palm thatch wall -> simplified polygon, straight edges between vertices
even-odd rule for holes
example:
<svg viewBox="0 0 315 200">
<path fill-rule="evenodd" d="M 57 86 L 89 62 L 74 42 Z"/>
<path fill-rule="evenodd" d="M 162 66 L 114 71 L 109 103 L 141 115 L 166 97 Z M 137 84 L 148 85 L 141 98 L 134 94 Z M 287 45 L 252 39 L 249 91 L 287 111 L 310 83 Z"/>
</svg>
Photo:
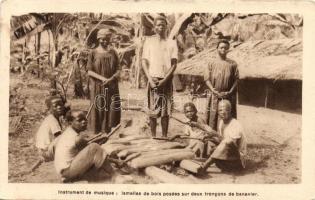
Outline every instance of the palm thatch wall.
<svg viewBox="0 0 315 200">
<path fill-rule="evenodd" d="M 238 99 L 240 104 L 262 107 L 300 113 L 302 106 L 302 40 L 298 39 L 281 39 L 279 40 L 251 41 L 243 43 L 232 43 L 230 52 L 228 57 L 234 60 L 238 63 L 238 67 L 240 74 L 240 79 L 238 90 Z M 175 73 L 192 77 L 203 82 L 202 78 L 206 67 L 209 61 L 217 56 L 216 49 L 208 49 L 203 51 L 191 58 L 179 63 Z M 205 88 L 204 83 L 201 88 Z"/>
<path fill-rule="evenodd" d="M 252 78 L 263 78 L 276 80 L 279 79 L 285 79 L 302 80 L 302 40 L 298 39 L 283 39 L 279 40 L 251 41 L 243 43 L 231 43 L 231 50 L 227 57 L 237 61 L 241 79 Z M 207 49 L 192 57 L 178 64 L 175 74 L 179 74 L 203 76 L 206 67 L 210 60 L 215 58 L 217 55 L 216 49 Z"/>
</svg>

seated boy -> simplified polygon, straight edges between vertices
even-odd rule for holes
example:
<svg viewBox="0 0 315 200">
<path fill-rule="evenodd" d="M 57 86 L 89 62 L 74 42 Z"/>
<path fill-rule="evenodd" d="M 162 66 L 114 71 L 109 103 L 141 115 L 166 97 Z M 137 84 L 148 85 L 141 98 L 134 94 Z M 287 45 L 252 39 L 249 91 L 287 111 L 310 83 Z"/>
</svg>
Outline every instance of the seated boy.
<svg viewBox="0 0 315 200">
<path fill-rule="evenodd" d="M 223 100 L 219 102 L 218 109 L 219 119 L 220 117 L 218 128 L 218 134 L 222 135 L 222 140 L 213 153 L 203 165 L 203 171 L 205 171 L 211 164 L 215 163 L 217 167 L 225 171 L 229 171 L 240 170 L 245 167 L 246 144 L 245 135 L 242 126 L 239 121 L 232 117 L 231 112 L 231 103 L 227 100 Z"/>
<path fill-rule="evenodd" d="M 57 138 L 61 133 L 62 128 L 60 124 L 59 118 L 64 114 L 64 110 L 65 110 L 63 101 L 60 97 L 56 96 L 51 96 L 53 97 L 49 97 L 46 101 L 47 106 L 50 112 L 50 114 L 44 119 L 39 128 L 36 134 L 36 144 L 35 144 L 38 149 L 40 155 L 45 161 L 49 161 L 53 160 L 54 156 L 54 148 L 57 141 Z"/>
<path fill-rule="evenodd" d="M 108 161 L 106 154 L 101 147 L 101 146 L 95 143 L 88 144 L 87 138 L 82 132 L 86 130 L 87 126 L 86 111 L 81 111 L 75 110 L 69 112 L 67 119 L 70 123 L 66 130 L 62 133 L 56 146 L 55 156 L 55 160 L 54 162 L 57 173 L 61 176 L 63 181 L 66 182 L 71 181 L 75 179 L 81 178 L 88 172 L 92 171 L 101 172 L 105 172 L 105 177 L 109 177 L 113 171 L 112 167 Z"/>
<path fill-rule="evenodd" d="M 193 103 L 189 102 L 184 105 L 184 112 L 186 117 L 189 121 L 185 128 L 185 132 L 184 130 L 185 135 L 189 137 L 190 139 L 189 143 L 187 147 L 188 148 L 192 149 L 195 153 L 196 157 L 202 157 L 209 156 L 215 147 L 219 142 L 219 138 L 216 137 L 216 132 L 212 130 L 210 126 L 207 125 L 202 119 L 197 116 L 197 109 Z"/>
</svg>

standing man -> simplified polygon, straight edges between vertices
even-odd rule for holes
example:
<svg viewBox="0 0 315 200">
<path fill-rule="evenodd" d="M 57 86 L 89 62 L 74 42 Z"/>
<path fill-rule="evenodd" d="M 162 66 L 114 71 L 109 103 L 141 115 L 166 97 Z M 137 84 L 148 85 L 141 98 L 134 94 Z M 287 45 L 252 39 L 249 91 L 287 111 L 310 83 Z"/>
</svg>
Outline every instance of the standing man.
<svg viewBox="0 0 315 200">
<path fill-rule="evenodd" d="M 153 36 L 146 38 L 143 48 L 142 62 L 142 66 L 145 74 L 148 79 L 148 107 L 151 113 L 157 116 L 150 115 L 150 125 L 151 129 L 152 137 L 156 136 L 157 117 L 161 117 L 162 135 L 163 137 L 167 137 L 169 122 L 169 115 L 171 114 L 172 104 L 172 94 L 173 96 L 172 80 L 173 74 L 176 68 L 178 56 L 178 50 L 177 45 L 175 40 L 167 39 L 166 33 L 167 27 L 167 23 L 166 18 L 162 16 L 157 16 L 154 21 L 154 30 L 156 34 Z"/>
<path fill-rule="evenodd" d="M 212 129 L 217 130 L 218 116 L 218 103 L 223 99 L 228 99 L 231 103 L 231 113 L 233 118 L 237 118 L 236 111 L 237 84 L 239 77 L 239 73 L 236 62 L 226 57 L 230 46 L 229 42 L 225 40 L 220 40 L 217 45 L 217 50 L 218 54 L 217 58 L 211 61 L 208 65 L 205 72 L 204 79 L 210 91 L 208 95 L 208 99 L 206 116 L 206 120 L 208 124 Z"/>
</svg>

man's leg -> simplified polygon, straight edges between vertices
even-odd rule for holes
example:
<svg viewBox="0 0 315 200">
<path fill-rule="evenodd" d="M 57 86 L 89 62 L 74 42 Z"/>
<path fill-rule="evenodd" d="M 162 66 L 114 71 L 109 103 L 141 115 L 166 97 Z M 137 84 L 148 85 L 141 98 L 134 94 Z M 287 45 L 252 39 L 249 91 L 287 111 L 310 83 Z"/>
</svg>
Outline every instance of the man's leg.
<svg viewBox="0 0 315 200">
<path fill-rule="evenodd" d="M 150 119 L 150 125 L 152 137 L 156 137 L 156 131 L 157 123 L 157 119 L 153 117 L 149 117 Z"/>
<path fill-rule="evenodd" d="M 62 176 L 68 179 L 71 179 L 76 178 L 81 176 L 94 165 L 96 168 L 100 168 L 102 166 L 106 156 L 103 151 L 103 150 L 98 144 L 94 143 L 92 143 L 84 148 L 83 150 L 78 153 L 71 163 L 70 167 L 62 171 Z"/>
<path fill-rule="evenodd" d="M 161 117 L 161 123 L 162 131 L 162 135 L 163 137 L 167 137 L 168 132 L 169 120 L 169 116 L 165 116 Z"/>
<path fill-rule="evenodd" d="M 202 164 L 202 171 L 205 172 L 209 166 L 213 164 L 214 163 L 214 159 L 210 157 Z"/>
</svg>

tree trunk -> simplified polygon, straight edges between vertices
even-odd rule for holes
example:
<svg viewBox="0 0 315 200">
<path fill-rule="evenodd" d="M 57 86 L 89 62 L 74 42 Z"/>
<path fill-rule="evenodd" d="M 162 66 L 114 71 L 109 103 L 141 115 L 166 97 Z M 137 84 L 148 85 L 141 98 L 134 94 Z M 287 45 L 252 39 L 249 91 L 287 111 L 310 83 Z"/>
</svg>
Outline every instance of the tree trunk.
<svg viewBox="0 0 315 200">
<path fill-rule="evenodd" d="M 81 74 L 80 65 L 79 61 L 75 61 L 76 63 L 74 65 L 75 69 L 74 70 L 75 83 L 74 84 L 74 90 L 75 96 L 79 98 L 83 98 L 85 96 L 83 88 L 82 78 Z"/>
<path fill-rule="evenodd" d="M 25 63 L 25 59 L 26 55 L 25 57 L 26 43 L 26 38 L 25 40 L 22 47 L 22 65 L 20 69 L 20 73 L 23 74 L 24 72 Z"/>
<path fill-rule="evenodd" d="M 53 32 L 50 30 L 48 30 L 49 34 L 49 39 L 51 35 L 52 40 L 48 39 L 51 41 L 48 43 L 52 43 L 53 44 L 50 49 L 52 49 L 51 56 L 50 54 L 51 58 L 51 62 L 50 65 L 52 69 L 55 67 L 56 57 L 56 47 L 58 47 L 58 45 L 56 45 L 57 42 Z M 50 81 L 51 81 L 50 83 L 51 89 L 57 89 L 57 85 L 56 80 L 55 78 L 51 77 Z M 49 51 L 50 53 L 50 50 Z"/>
<path fill-rule="evenodd" d="M 50 42 L 51 44 L 50 35 L 50 31 L 47 31 L 48 37 L 48 64 L 51 68 L 51 47 Z"/>
<path fill-rule="evenodd" d="M 40 55 L 41 39 L 41 33 L 40 31 L 37 35 L 37 40 L 36 51 L 36 55 L 38 56 Z M 38 77 L 39 78 L 40 78 L 42 74 L 42 69 L 40 65 L 40 58 L 37 58 L 38 74 L 37 73 Z"/>
</svg>

